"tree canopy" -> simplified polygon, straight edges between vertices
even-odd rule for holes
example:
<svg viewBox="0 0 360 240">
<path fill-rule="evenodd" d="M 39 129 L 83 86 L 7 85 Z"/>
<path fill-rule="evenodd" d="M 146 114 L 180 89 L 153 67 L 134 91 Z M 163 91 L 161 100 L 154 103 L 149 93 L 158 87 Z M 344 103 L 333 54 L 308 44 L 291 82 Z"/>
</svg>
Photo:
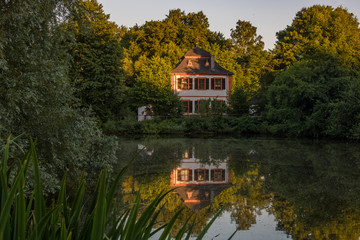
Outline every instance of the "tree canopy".
<svg viewBox="0 0 360 240">
<path fill-rule="evenodd" d="M 277 33 L 277 43 L 274 50 L 275 58 L 275 65 L 279 70 L 290 65 L 297 61 L 310 58 L 315 54 L 319 52 L 335 55 L 341 57 L 342 64 L 357 69 L 360 65 L 359 59 L 360 53 L 360 34 L 359 23 L 356 17 L 345 9 L 341 7 L 334 8 L 330 6 L 315 5 L 308 8 L 304 8 L 297 13 L 291 25 L 285 29 Z"/>
<path fill-rule="evenodd" d="M 274 56 L 273 61 L 276 74 L 271 75 L 274 77 L 267 89 L 267 111 L 266 115 L 270 125 L 270 132 L 294 135 L 303 135 L 315 137 L 324 136 L 353 138 L 358 136 L 359 102 L 359 89 L 360 79 L 358 73 L 360 65 L 360 34 L 359 23 L 354 15 L 341 7 L 335 9 L 330 6 L 315 5 L 308 8 L 304 8 L 296 14 L 291 26 L 277 33 L 278 41 L 273 52 Z"/>
<path fill-rule="evenodd" d="M 71 10 L 70 18 L 67 24 L 67 29 L 73 33 L 75 37 L 74 41 L 69 44 L 69 50 L 72 57 L 72 61 L 70 75 L 71 81 L 76 90 L 76 95 L 86 107 L 91 107 L 95 112 L 101 121 L 105 122 L 109 119 L 114 118 L 120 118 L 119 114 L 125 99 L 125 89 L 123 73 L 121 61 L 122 57 L 122 49 L 120 43 L 120 28 L 114 23 L 109 21 L 109 15 L 105 14 L 100 3 L 99 5 L 96 0 L 87 1 L 77 0 Z"/>
<path fill-rule="evenodd" d="M 305 135 L 314 137 L 323 136 L 329 136 L 350 137 L 358 131 L 360 112 L 360 79 L 358 73 L 347 67 L 341 66 L 341 59 L 331 56 L 322 56 L 320 61 L 311 60 L 303 61 L 292 66 L 287 70 L 278 75 L 273 83 L 269 88 L 267 93 L 268 101 L 267 118 L 272 126 L 272 131 L 278 133 L 282 133 L 294 135 Z"/>
<path fill-rule="evenodd" d="M 97 126 L 96 120 L 88 110 L 77 108 L 78 101 L 74 96 L 74 90 L 70 84 L 68 73 L 69 57 L 65 42 L 69 40 L 69 36 L 64 32 L 62 23 L 59 19 L 66 19 L 68 10 L 63 2 L 50 0 L 38 1 L 28 0 L 24 1 L 7 1 L 0 8 L 0 77 L 1 81 L 0 92 L 0 135 L 2 139 L 7 139 L 8 135 L 23 136 L 17 140 L 18 146 L 24 149 L 30 136 L 37 140 L 37 147 L 42 173 L 47 192 L 55 192 L 59 186 L 59 181 L 68 169 L 72 170 L 69 174 L 69 179 L 74 181 L 78 179 L 82 172 L 96 174 L 96 169 L 100 170 L 106 166 L 110 166 L 110 162 L 115 159 L 115 141 L 110 137 L 105 137 Z"/>
</svg>

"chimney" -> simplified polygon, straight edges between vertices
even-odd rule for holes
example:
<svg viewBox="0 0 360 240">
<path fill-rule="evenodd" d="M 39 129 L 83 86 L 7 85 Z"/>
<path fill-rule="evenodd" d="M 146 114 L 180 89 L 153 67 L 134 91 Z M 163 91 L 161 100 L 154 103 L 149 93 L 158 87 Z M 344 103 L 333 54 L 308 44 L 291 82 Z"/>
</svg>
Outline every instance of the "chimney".
<svg viewBox="0 0 360 240">
<path fill-rule="evenodd" d="M 211 66 L 210 64 L 211 68 L 212 72 L 215 68 L 215 62 L 214 57 L 215 56 L 211 55 Z"/>
</svg>

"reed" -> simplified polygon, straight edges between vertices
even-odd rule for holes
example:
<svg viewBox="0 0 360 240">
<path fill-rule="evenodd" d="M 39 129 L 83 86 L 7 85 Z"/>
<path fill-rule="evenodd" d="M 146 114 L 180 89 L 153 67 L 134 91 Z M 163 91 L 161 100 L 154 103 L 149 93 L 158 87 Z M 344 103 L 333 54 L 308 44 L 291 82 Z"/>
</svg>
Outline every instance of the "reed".
<svg viewBox="0 0 360 240">
<path fill-rule="evenodd" d="M 114 196 L 121 179 L 131 162 L 118 173 L 111 184 L 107 181 L 108 175 L 106 169 L 100 173 L 90 206 L 85 210 L 84 198 L 85 186 L 85 178 L 82 177 L 74 198 L 70 203 L 66 190 L 66 173 L 63 179 L 61 187 L 56 200 L 52 200 L 52 204 L 48 205 L 43 193 L 40 177 L 39 164 L 35 149 L 35 142 L 31 139 L 30 148 L 22 159 L 18 159 L 16 168 L 8 166 L 11 139 L 10 136 L 2 151 L 3 156 L 0 165 L 0 203 L 1 207 L 0 222 L 0 239 L 15 239 L 19 240 L 32 239 L 86 240 L 111 239 L 123 240 L 148 239 L 152 237 L 157 233 L 160 235 L 159 239 L 189 239 L 196 220 L 189 218 L 179 231 L 174 235 L 171 231 L 183 209 L 178 210 L 169 222 L 158 227 L 157 217 L 162 210 L 160 203 L 169 192 L 162 192 L 149 204 L 143 212 L 139 215 L 140 199 L 140 193 L 138 193 L 135 201 L 129 209 L 118 209 Z M 30 197 L 24 193 L 27 171 L 32 166 L 34 173 L 34 185 Z M 221 209 L 199 235 L 197 239 L 202 239 L 209 228 L 221 211 Z"/>
</svg>

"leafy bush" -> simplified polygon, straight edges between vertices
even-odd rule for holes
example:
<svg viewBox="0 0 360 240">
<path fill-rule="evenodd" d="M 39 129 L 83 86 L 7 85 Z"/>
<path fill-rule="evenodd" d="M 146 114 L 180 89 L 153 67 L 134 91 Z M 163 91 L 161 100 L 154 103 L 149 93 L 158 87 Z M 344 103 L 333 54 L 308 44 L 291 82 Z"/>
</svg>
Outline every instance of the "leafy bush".
<svg viewBox="0 0 360 240">
<path fill-rule="evenodd" d="M 1 81 L 0 94 L 0 138 L 4 139 L 10 135 L 34 136 L 38 141 L 37 149 L 41 166 L 40 170 L 44 179 L 45 191 L 51 194 L 58 190 L 64 170 L 72 169 L 68 176 L 73 181 L 77 181 L 84 170 L 86 174 L 97 173 L 105 167 L 110 167 L 115 158 L 116 142 L 114 138 L 108 136 L 104 136 L 98 127 L 98 121 L 89 110 L 79 107 L 79 101 L 74 98 L 74 90 L 68 78 L 68 56 L 65 42 L 71 41 L 71 37 L 63 31 L 63 24 L 67 19 L 69 12 L 63 1 L 43 0 L 42 2 L 31 0 L 22 2 L 2 1 L 0 9 L 0 77 Z M 29 145 L 28 138 L 21 138 L 16 141 L 23 148 Z"/>
<path fill-rule="evenodd" d="M 346 138 L 351 137 L 354 126 L 359 123 L 350 120 L 357 120 L 357 117 L 360 113 L 360 79 L 358 74 L 347 67 L 341 66 L 341 61 L 336 57 L 324 53 L 319 59 L 300 62 L 278 75 L 273 83 L 269 88 L 267 95 L 268 100 L 266 117 L 269 122 L 270 126 L 269 130 L 273 133 L 278 134 L 285 134 L 295 136 L 307 136 L 314 137 L 325 136 Z"/>
</svg>

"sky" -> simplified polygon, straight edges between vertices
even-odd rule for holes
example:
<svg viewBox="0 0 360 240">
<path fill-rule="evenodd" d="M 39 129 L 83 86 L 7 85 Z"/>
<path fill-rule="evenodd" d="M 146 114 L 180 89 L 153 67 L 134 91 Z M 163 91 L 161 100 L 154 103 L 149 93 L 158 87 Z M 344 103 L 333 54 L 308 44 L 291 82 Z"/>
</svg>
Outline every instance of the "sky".
<svg viewBox="0 0 360 240">
<path fill-rule="evenodd" d="M 265 44 L 265 49 L 272 49 L 276 41 L 276 32 L 285 29 L 287 25 L 291 25 L 296 13 L 304 7 L 309 7 L 316 4 L 321 5 L 329 5 L 335 7 L 341 6 L 345 8 L 356 16 L 359 21 L 360 17 L 360 0 L 176 0 L 114 0 L 98 0 L 102 5 L 105 13 L 110 14 L 110 20 L 115 22 L 118 26 L 122 25 L 127 27 L 131 27 L 137 24 L 142 25 L 147 21 L 165 19 L 170 10 L 179 8 L 186 13 L 203 11 L 208 19 L 211 31 L 221 32 L 226 38 L 230 37 L 231 29 L 235 28 L 237 20 L 249 21 L 253 26 L 257 27 L 257 34 L 262 36 Z"/>
</svg>

